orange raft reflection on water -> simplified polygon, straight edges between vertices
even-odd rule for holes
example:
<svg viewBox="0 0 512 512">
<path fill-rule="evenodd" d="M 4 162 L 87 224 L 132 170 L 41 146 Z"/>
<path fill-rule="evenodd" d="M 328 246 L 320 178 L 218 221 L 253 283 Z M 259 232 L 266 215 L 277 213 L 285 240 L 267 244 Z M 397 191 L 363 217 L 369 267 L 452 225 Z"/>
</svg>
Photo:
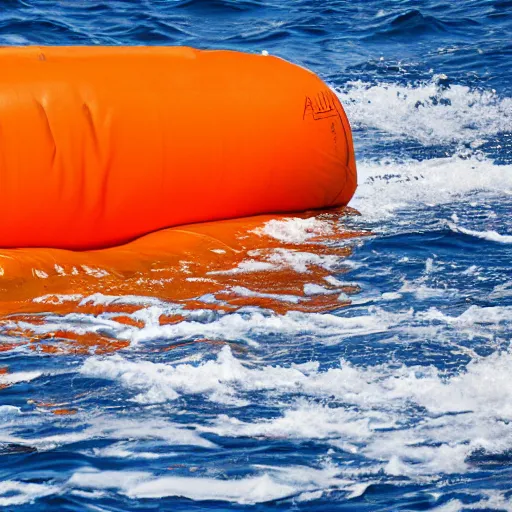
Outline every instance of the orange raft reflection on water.
<svg viewBox="0 0 512 512">
<path fill-rule="evenodd" d="M 308 312 L 325 312 L 337 309 L 349 303 L 348 297 L 358 291 L 356 287 L 344 285 L 328 276 L 343 271 L 343 259 L 351 254 L 350 240 L 368 234 L 348 231 L 343 226 L 343 218 L 354 213 L 349 207 L 335 210 L 288 215 L 261 216 L 193 225 L 159 231 L 117 248 L 83 252 L 77 252 L 55 249 L 0 249 L 0 351 L 9 351 L 28 345 L 31 349 L 48 353 L 98 354 L 111 352 L 127 347 L 130 341 L 116 339 L 100 329 L 68 330 L 60 328 L 41 333 L 39 328 L 51 317 L 77 313 L 106 317 L 115 322 L 140 329 L 145 325 L 134 313 L 143 307 L 140 302 L 132 303 L 122 298 L 138 296 L 142 301 L 154 299 L 176 304 L 179 309 L 158 319 L 160 325 L 177 323 L 185 320 L 189 312 L 200 309 L 234 312 L 252 306 L 283 314 L 290 310 Z M 302 233 L 301 239 L 297 240 L 287 232 L 298 224 Z"/>
</svg>

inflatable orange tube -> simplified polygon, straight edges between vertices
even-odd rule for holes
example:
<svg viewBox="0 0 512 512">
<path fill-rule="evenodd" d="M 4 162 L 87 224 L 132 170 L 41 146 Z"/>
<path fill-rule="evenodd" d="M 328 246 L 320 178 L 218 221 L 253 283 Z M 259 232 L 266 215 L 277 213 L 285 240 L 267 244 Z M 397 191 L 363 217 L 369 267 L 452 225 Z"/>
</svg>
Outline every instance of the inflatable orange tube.
<svg viewBox="0 0 512 512">
<path fill-rule="evenodd" d="M 51 247 L 83 250 L 117 245 L 164 227 L 265 213 L 299 211 L 347 204 L 356 189 L 356 167 L 349 123 L 337 97 L 315 74 L 278 58 L 225 51 L 200 51 L 189 48 L 137 47 L 13 47 L 0 49 L 0 183 L 0 247 Z"/>
<path fill-rule="evenodd" d="M 229 314 L 251 307 L 282 315 L 290 311 L 317 313 L 337 310 L 350 304 L 350 297 L 360 291 L 357 286 L 328 278 L 332 273 L 324 263 L 336 261 L 336 273 L 343 271 L 343 262 L 359 239 L 369 234 L 349 230 L 345 220 L 356 211 L 343 207 L 321 211 L 251 217 L 169 228 L 149 234 L 121 247 L 81 252 L 58 249 L 0 249 L 0 354 L 23 347 L 47 354 L 102 354 L 126 348 L 130 341 L 112 336 L 112 330 L 107 325 L 97 330 L 98 323 L 90 323 L 79 317 L 61 318 L 69 314 L 97 315 L 104 320 L 138 328 L 197 320 L 196 310 L 210 310 Z M 309 226 L 315 225 L 310 238 L 285 242 L 276 238 L 268 230 L 268 221 L 283 228 L 288 224 L 300 225 L 302 220 Z M 185 337 L 183 343 L 195 342 L 224 343 L 222 336 L 210 338 Z M 160 306 L 161 313 L 156 318 L 157 308 L 147 316 L 136 313 L 150 305 Z M 165 350 L 177 348 L 174 341 Z M 294 254 L 302 261 L 298 267 Z M 307 291 L 315 286 L 319 293 Z"/>
</svg>

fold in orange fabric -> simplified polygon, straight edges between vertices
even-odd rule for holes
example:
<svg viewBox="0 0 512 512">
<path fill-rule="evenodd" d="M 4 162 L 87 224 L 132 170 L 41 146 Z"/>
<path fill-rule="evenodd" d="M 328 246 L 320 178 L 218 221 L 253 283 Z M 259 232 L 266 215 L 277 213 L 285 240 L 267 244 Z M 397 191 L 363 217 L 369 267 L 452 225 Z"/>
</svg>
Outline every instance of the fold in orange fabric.
<svg viewBox="0 0 512 512">
<path fill-rule="evenodd" d="M 0 191 L 0 248 L 41 247 L 85 250 L 116 246 L 161 228 L 268 213 L 298 211 L 344 205 L 352 198 L 356 185 L 355 159 L 349 123 L 337 97 L 314 73 L 275 57 L 226 51 L 201 51 L 183 47 L 12 47 L 0 49 Z"/>
</svg>

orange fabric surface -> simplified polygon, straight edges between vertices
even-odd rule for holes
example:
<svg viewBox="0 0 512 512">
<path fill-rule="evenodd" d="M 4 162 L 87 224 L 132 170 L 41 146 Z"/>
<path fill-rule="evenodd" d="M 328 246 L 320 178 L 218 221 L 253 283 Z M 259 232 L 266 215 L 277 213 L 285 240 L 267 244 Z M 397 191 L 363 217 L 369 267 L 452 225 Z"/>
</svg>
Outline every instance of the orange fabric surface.
<svg viewBox="0 0 512 512">
<path fill-rule="evenodd" d="M 314 74 L 279 58 L 226 51 L 200 51 L 183 47 L 9 47 L 0 49 L 0 146 L 0 247 L 49 247 L 71 249 L 91 249 L 114 246 L 165 227 L 266 213 L 297 211 L 347 204 L 356 188 L 355 160 L 349 124 L 337 96 Z"/>
<path fill-rule="evenodd" d="M 255 307 L 277 314 L 285 314 L 289 311 L 317 313 L 337 310 L 350 304 L 350 297 L 359 292 L 358 287 L 339 280 L 328 280 L 334 271 L 325 267 L 326 260 L 335 265 L 335 273 L 344 273 L 343 262 L 361 238 L 372 233 L 351 231 L 346 220 L 357 212 L 346 207 L 322 212 L 316 211 L 290 215 L 269 215 L 176 227 L 149 234 L 121 247 L 81 252 L 58 249 L 0 249 L 0 353 L 8 353 L 27 346 L 45 354 L 103 354 L 123 349 L 131 343 L 127 339 L 116 339 L 108 328 L 99 330 L 88 324 L 87 314 L 134 329 L 144 329 L 149 318 L 136 315 L 153 303 L 173 305 L 173 309 L 156 319 L 160 325 L 176 324 L 190 319 L 196 310 L 209 310 L 226 313 L 234 313 L 248 307 Z M 313 220 L 323 226 L 317 233 L 303 241 L 283 242 L 267 234 L 264 229 L 268 222 L 280 222 L 282 227 L 296 219 Z M 194 338 L 191 342 L 219 343 L 223 341 Z M 306 286 L 317 286 L 319 293 L 306 293 Z M 298 266 L 292 262 L 301 260 L 302 264 Z M 43 329 L 48 323 L 53 329 Z"/>
</svg>

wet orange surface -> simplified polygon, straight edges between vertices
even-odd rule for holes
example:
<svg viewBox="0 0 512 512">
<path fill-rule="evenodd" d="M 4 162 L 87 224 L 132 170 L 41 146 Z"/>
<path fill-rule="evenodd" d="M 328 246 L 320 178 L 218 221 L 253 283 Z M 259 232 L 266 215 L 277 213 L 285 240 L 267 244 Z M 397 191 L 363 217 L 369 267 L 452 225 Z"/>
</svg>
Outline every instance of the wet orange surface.
<svg viewBox="0 0 512 512">
<path fill-rule="evenodd" d="M 131 316 L 156 298 L 174 305 L 178 311 L 160 315 L 158 321 L 161 326 L 184 321 L 190 311 L 205 309 L 233 312 L 245 307 L 263 308 L 282 315 L 291 310 L 307 312 L 323 312 L 335 310 L 349 303 L 349 296 L 358 292 L 357 288 L 326 280 L 334 271 L 326 270 L 321 258 L 335 258 L 336 272 L 343 272 L 343 259 L 351 253 L 350 244 L 340 244 L 347 239 L 358 238 L 369 233 L 349 232 L 343 225 L 344 217 L 355 213 L 347 207 L 336 210 L 289 215 L 264 216 L 192 225 L 155 232 L 121 247 L 96 251 L 78 252 L 50 249 L 20 249 L 0 250 L 0 334 L 4 339 L 0 341 L 0 352 L 7 352 L 21 345 L 29 345 L 32 350 L 47 354 L 100 354 L 113 352 L 128 346 L 128 341 L 118 340 L 102 332 L 75 332 L 59 330 L 37 334 L 37 327 L 46 324 L 48 315 L 59 316 L 74 313 L 101 316 L 130 328 L 140 329 L 144 327 L 144 320 Z M 286 221 L 292 217 L 322 221 L 325 233 L 312 233 L 305 243 L 286 243 L 265 234 L 262 230 L 266 222 L 273 220 Z M 304 285 L 322 286 L 320 293 L 305 294 Z M 129 296 L 137 296 L 137 303 L 127 303 Z M 207 301 L 201 298 L 207 294 L 211 298 Z"/>
<path fill-rule="evenodd" d="M 357 187 L 355 155 L 349 121 L 337 96 L 316 74 L 281 58 L 233 51 L 209 50 L 167 46 L 94 46 L 0 46 L 0 92 L 2 199 L 0 203 L 0 242 L 3 247 L 53 247 L 84 250 L 119 246 L 145 234 L 167 227 L 274 212 L 283 212 L 346 205 Z M 58 252 L 33 254 L 34 268 L 54 260 L 49 270 L 55 272 L 55 263 L 66 273 L 91 265 L 91 272 L 98 272 L 96 258 L 78 265 Z M 117 248 L 103 263 L 125 275 L 136 269 L 132 265 L 118 267 Z M 191 235 L 175 230 L 171 241 L 181 247 Z"/>
<path fill-rule="evenodd" d="M 75 415 L 78 411 L 75 409 L 56 409 L 51 411 L 53 414 L 61 416 L 68 415 Z"/>
</svg>

